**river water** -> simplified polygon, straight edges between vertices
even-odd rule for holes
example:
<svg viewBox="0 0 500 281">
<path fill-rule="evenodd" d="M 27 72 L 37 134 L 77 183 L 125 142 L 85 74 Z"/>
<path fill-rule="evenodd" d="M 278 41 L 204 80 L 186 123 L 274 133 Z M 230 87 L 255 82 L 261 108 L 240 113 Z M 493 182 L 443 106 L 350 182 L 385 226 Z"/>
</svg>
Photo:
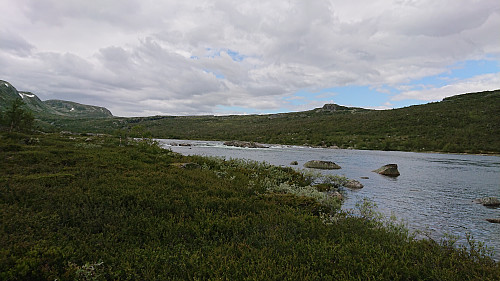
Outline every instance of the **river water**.
<svg viewBox="0 0 500 281">
<path fill-rule="evenodd" d="M 240 158 L 266 162 L 274 165 L 301 168 L 304 163 L 310 160 L 325 160 L 332 161 L 341 166 L 341 170 L 321 170 L 322 173 L 343 175 L 351 179 L 356 179 L 365 186 L 359 190 L 347 190 L 347 199 L 344 203 L 343 209 L 355 209 L 355 204 L 365 198 L 369 198 L 378 205 L 378 210 L 387 216 L 395 215 L 397 219 L 404 222 L 410 230 L 419 230 L 427 233 L 434 239 L 438 241 L 446 235 L 452 235 L 458 238 L 458 243 L 465 243 L 466 234 L 470 233 L 474 240 L 485 243 L 493 252 L 494 259 L 500 261 L 500 224 L 486 222 L 486 218 L 500 218 L 500 208 L 488 208 L 472 201 L 477 198 L 494 196 L 500 198 L 500 156 L 467 155 L 379 151 L 334 149 L 276 145 L 268 148 L 241 148 L 224 146 L 222 142 L 212 141 L 158 140 L 173 151 L 186 155 L 220 156 L 227 159 Z M 373 172 L 373 170 L 390 163 L 396 163 L 401 174 L 398 178 L 386 177 Z M 297 161 L 299 165 L 293 166 L 289 164 L 293 161 Z M 192 146 L 176 146 L 179 144 L 188 144 Z"/>
</svg>

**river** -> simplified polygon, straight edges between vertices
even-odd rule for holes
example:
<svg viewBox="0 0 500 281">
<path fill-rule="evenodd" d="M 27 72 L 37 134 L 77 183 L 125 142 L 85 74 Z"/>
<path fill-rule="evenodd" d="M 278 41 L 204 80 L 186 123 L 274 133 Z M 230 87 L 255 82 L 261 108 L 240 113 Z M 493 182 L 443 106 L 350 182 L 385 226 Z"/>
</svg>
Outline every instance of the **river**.
<svg viewBox="0 0 500 281">
<path fill-rule="evenodd" d="M 500 224 L 486 222 L 486 218 L 500 218 L 500 208 L 489 208 L 473 202 L 476 198 L 495 196 L 500 198 L 500 157 L 494 156 L 379 151 L 334 149 L 275 145 L 268 148 L 241 148 L 224 146 L 222 142 L 212 141 L 163 140 L 159 142 L 173 151 L 186 155 L 220 156 L 227 159 L 240 158 L 266 162 L 274 165 L 301 168 L 304 163 L 310 160 L 326 160 L 335 162 L 343 168 L 339 170 L 321 170 L 322 173 L 343 175 L 351 179 L 356 179 L 365 186 L 359 190 L 347 190 L 347 199 L 344 203 L 343 209 L 354 209 L 357 202 L 367 197 L 377 204 L 379 211 L 388 216 L 395 215 L 397 219 L 405 223 L 410 230 L 418 230 L 426 232 L 434 239 L 438 241 L 446 235 L 452 235 L 458 238 L 458 243 L 465 243 L 467 233 L 471 234 L 474 240 L 484 243 L 492 250 L 494 259 L 500 262 Z M 396 163 L 401 174 L 398 178 L 386 177 L 373 172 L 373 170 L 390 163 Z M 289 165 L 293 161 L 297 161 L 299 165 Z M 187 144 L 191 146 L 179 146 L 175 144 Z"/>
</svg>

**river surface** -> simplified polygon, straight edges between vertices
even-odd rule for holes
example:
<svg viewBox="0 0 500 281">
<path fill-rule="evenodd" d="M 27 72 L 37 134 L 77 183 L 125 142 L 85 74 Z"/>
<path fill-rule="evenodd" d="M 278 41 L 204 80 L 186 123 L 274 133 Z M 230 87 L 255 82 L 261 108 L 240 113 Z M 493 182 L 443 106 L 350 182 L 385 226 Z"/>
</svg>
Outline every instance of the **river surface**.
<svg viewBox="0 0 500 281">
<path fill-rule="evenodd" d="M 458 243 L 465 243 L 466 233 L 470 233 L 474 240 L 485 243 L 493 252 L 494 259 L 500 262 L 500 224 L 486 222 L 486 218 L 500 218 L 500 208 L 488 208 L 472 201 L 477 198 L 494 196 L 500 198 L 500 156 L 492 156 L 422 153 L 385 151 L 351 150 L 278 145 L 267 148 L 241 148 L 224 146 L 222 142 L 212 141 L 159 140 L 163 145 L 173 151 L 186 155 L 220 156 L 227 159 L 234 158 L 249 159 L 268 163 L 279 166 L 287 166 L 300 169 L 304 163 L 310 160 L 325 160 L 332 161 L 341 166 L 341 170 L 317 170 L 323 173 L 341 175 L 360 181 L 365 187 L 359 190 L 347 190 L 347 199 L 344 203 L 343 209 L 355 209 L 355 204 L 365 198 L 369 198 L 378 205 L 378 210 L 387 216 L 394 215 L 410 229 L 424 231 L 437 241 L 447 235 L 452 235 L 458 238 Z M 394 178 L 380 175 L 371 171 L 389 163 L 397 163 L 401 176 Z M 289 165 L 293 161 L 297 161 L 299 165 Z M 178 146 L 178 144 L 189 144 L 192 146 Z"/>
</svg>

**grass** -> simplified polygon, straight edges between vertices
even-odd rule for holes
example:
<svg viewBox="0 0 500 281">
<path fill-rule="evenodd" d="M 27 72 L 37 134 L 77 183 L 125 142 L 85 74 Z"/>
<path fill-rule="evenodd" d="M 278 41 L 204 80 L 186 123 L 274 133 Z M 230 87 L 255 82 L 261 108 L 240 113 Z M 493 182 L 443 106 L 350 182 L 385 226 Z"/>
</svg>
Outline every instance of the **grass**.
<svg viewBox="0 0 500 281">
<path fill-rule="evenodd" d="M 340 212 L 338 203 L 332 204 L 312 188 L 318 179 L 294 170 L 251 161 L 201 157 L 186 157 L 161 148 L 148 139 L 135 141 L 103 136 L 32 135 L 0 133 L 0 280 L 7 280 L 499 280 L 500 267 L 478 247 L 467 250 L 425 239 L 417 240 L 404 228 L 388 222 L 375 215 L 369 203 L 362 204 L 358 216 Z M 194 163 L 185 168 L 175 163 Z M 321 180 L 320 184 L 331 183 L 332 179 Z"/>
</svg>

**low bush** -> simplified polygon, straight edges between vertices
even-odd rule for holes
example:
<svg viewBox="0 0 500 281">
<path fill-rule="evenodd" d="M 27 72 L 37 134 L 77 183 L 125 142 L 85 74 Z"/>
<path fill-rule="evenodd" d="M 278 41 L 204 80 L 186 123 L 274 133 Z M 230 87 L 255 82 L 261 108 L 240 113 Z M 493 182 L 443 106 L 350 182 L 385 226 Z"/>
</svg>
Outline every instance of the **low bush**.
<svg viewBox="0 0 500 281">
<path fill-rule="evenodd" d="M 86 141 L 87 137 L 50 135 L 39 135 L 36 145 L 15 142 L 21 149 L 0 150 L 0 280 L 277 280 L 498 280 L 500 268 L 480 247 L 461 249 L 427 239 L 417 240 L 396 224 L 383 223 L 367 202 L 362 212 L 354 214 L 338 211 L 339 203 L 323 196 L 313 185 L 324 180 L 287 168 L 274 167 L 268 164 L 241 160 L 183 156 L 157 147 L 152 143 L 138 144 L 104 136 L 92 136 L 92 141 Z M 187 169 L 171 163 L 192 163 L 200 165 L 195 169 Z M 100 146 L 87 146 L 82 143 L 92 143 Z"/>
</svg>

